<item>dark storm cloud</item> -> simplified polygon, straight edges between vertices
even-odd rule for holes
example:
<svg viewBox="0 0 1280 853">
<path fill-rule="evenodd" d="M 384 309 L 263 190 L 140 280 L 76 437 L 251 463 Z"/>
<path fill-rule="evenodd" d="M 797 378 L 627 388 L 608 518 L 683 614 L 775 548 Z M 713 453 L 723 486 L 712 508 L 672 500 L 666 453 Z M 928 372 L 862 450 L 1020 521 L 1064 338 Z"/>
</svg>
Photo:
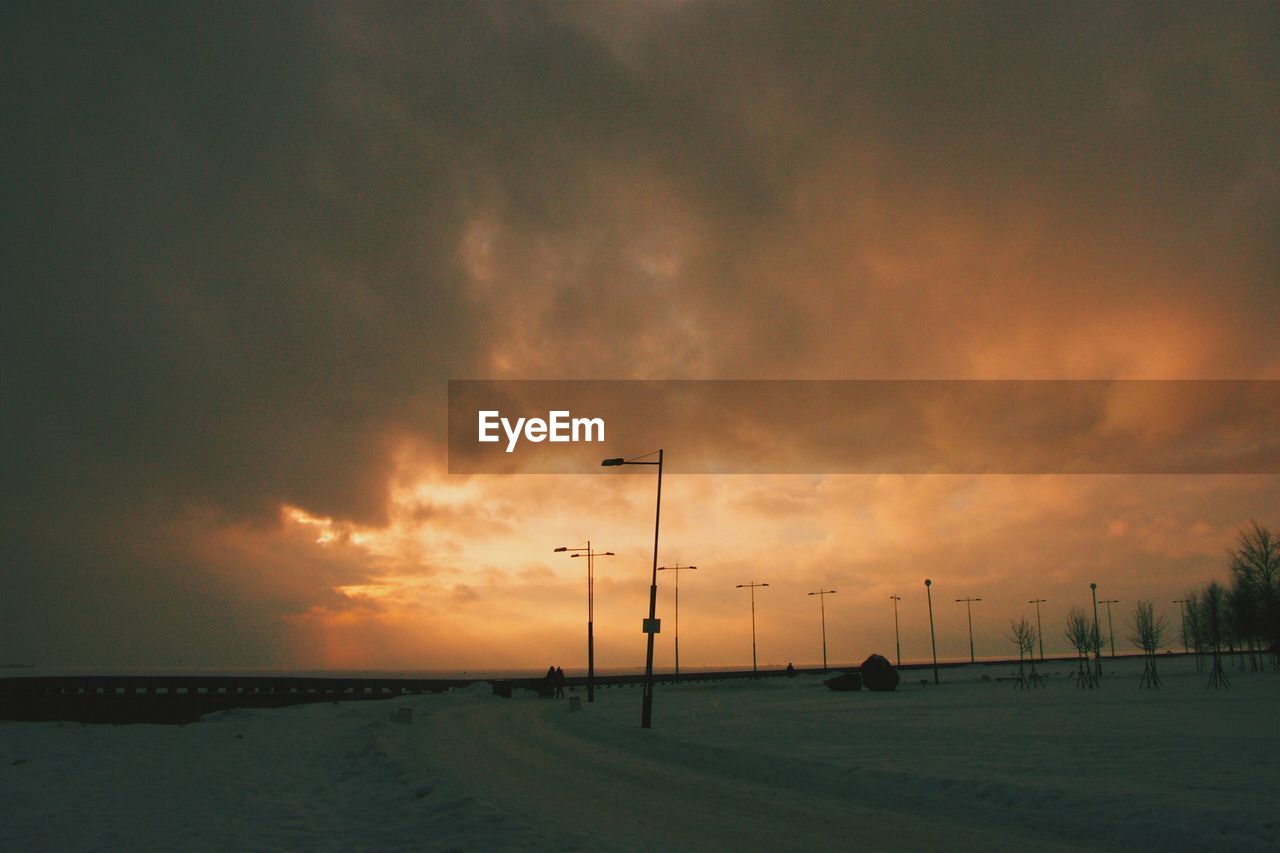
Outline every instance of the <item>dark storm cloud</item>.
<svg viewBox="0 0 1280 853">
<path fill-rule="evenodd" d="M 1092 332 L 1080 318 L 1132 310 L 1203 318 L 1218 374 L 1263 375 L 1280 365 L 1273 327 L 1277 240 L 1277 17 L 1271 4 L 1212 7 L 776 3 L 651 5 L 307 4 L 7 6 L 3 13 L 6 249 L 3 307 L 3 492 L 6 636 L 27 657 L 56 634 L 59 659 L 74 659 L 114 626 L 138 626 L 119 648 L 151 654 L 187 620 L 172 614 L 202 612 L 200 636 L 225 649 L 225 622 L 192 602 L 219 599 L 250 646 L 273 644 L 273 617 L 299 611 L 370 572 L 355 560 L 316 570 L 305 542 L 275 562 L 295 566 L 287 592 L 226 569 L 228 553 L 196 547 L 233 529 L 277 537 L 280 506 L 373 525 L 384 523 L 398 446 L 443 444 L 445 379 L 492 376 L 733 376 L 968 375 L 985 369 L 973 352 L 1018 332 L 1051 353 Z M 996 350 L 989 359 L 1009 372 L 1066 369 L 1011 361 L 1019 350 Z M 1085 368 L 1125 370 L 1120 357 Z M 76 627 L 91 610 L 97 630 Z"/>
</svg>

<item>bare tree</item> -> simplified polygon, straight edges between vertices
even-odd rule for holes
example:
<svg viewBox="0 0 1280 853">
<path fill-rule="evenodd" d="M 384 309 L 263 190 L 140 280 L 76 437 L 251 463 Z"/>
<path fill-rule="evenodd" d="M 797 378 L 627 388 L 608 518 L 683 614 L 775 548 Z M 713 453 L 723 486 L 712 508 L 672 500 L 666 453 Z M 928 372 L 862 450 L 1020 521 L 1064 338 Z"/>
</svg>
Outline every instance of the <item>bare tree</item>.
<svg viewBox="0 0 1280 853">
<path fill-rule="evenodd" d="M 1077 689 L 1086 688 L 1091 689 L 1098 684 L 1088 660 L 1090 654 L 1095 648 L 1095 634 L 1092 620 L 1081 607 L 1073 606 L 1069 611 L 1066 628 L 1064 634 L 1069 643 L 1077 652 Z"/>
<path fill-rule="evenodd" d="M 1248 599 L 1246 622 L 1248 629 L 1266 646 L 1272 657 L 1273 668 L 1280 668 L 1280 541 L 1266 528 L 1253 521 L 1248 529 L 1239 531 L 1238 547 L 1230 555 L 1230 567 L 1233 579 L 1233 592 L 1238 586 L 1240 593 L 1233 603 L 1241 604 Z"/>
<path fill-rule="evenodd" d="M 1043 686 L 1043 679 L 1036 671 L 1035 667 L 1034 650 L 1037 638 L 1036 628 L 1024 617 L 1017 621 L 1010 620 L 1010 632 L 1006 634 L 1007 638 L 1017 646 L 1019 654 L 1019 673 L 1014 689 L 1024 689 Z M 1023 660 L 1029 656 L 1031 662 L 1031 673 L 1029 679 L 1024 673 L 1024 667 Z"/>
<path fill-rule="evenodd" d="M 1203 668 L 1203 660 L 1202 656 L 1205 649 L 1203 622 L 1200 605 L 1200 594 L 1197 590 L 1188 593 L 1185 600 L 1186 614 L 1183 628 L 1184 636 L 1184 642 L 1194 650 L 1196 671 L 1200 672 Z"/>
<path fill-rule="evenodd" d="M 1240 656 L 1239 669 L 1244 672 L 1246 665 L 1253 671 L 1257 671 L 1259 666 L 1256 648 L 1260 633 L 1260 604 L 1244 577 L 1234 573 L 1226 593 L 1227 627 L 1228 631 L 1239 643 L 1244 654 Z"/>
<path fill-rule="evenodd" d="M 1214 689 L 1230 687 L 1230 682 L 1222 668 L 1221 659 L 1221 646 L 1225 636 L 1226 624 L 1226 593 L 1224 587 L 1214 580 L 1205 588 L 1200 597 L 1200 604 L 1205 640 L 1212 653 L 1212 664 L 1208 686 Z"/>
<path fill-rule="evenodd" d="M 1136 605 L 1129 623 L 1131 629 L 1130 640 L 1144 652 L 1144 671 L 1139 688 L 1160 689 L 1161 683 L 1156 664 L 1158 650 L 1164 645 L 1168 629 L 1168 621 L 1165 615 L 1156 616 L 1152 601 L 1139 601 Z"/>
</svg>

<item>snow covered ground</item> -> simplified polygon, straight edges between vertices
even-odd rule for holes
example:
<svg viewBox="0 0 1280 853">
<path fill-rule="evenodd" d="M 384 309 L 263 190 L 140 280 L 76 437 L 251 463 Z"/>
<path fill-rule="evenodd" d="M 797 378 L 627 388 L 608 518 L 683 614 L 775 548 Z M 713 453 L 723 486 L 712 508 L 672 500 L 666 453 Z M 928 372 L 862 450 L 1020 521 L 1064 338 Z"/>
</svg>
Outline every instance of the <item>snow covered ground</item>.
<svg viewBox="0 0 1280 853">
<path fill-rule="evenodd" d="M 1162 660 L 1165 690 L 1138 692 L 1139 661 L 1110 663 L 1101 689 L 1077 692 L 1066 664 L 1050 664 L 1047 689 L 1020 693 L 1005 681 L 1009 666 L 943 670 L 943 685 L 920 687 L 921 671 L 906 672 L 898 693 L 832 693 L 815 676 L 659 687 L 652 731 L 639 729 L 640 688 L 600 689 L 595 703 L 570 713 L 567 701 L 493 697 L 485 684 L 443 695 L 226 713 L 183 727 L 0 722 L 0 850 L 184 849 L 727 850 L 771 849 L 972 850 L 1037 849 L 1280 850 L 1280 674 L 1229 671 L 1231 691 L 1210 692 L 1190 660 Z M 413 709 L 412 725 L 390 720 L 402 706 Z"/>
</svg>

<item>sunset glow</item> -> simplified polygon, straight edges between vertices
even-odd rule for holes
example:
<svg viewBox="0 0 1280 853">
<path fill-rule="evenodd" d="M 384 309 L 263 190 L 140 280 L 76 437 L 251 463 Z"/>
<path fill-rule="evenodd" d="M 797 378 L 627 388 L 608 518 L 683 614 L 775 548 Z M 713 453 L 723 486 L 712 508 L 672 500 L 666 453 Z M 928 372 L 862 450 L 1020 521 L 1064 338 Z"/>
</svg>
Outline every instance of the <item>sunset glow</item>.
<svg viewBox="0 0 1280 853">
<path fill-rule="evenodd" d="M 1280 379 L 1277 307 L 1280 124 L 1275 7 L 886 4 L 463 4 L 220 7 L 156 17 L 131 6 L 43 18 L 12 52 L 10 192 L 23 217 L 4 292 L 4 562 L 0 662 L 52 667 L 244 667 L 447 671 L 585 666 L 586 567 L 553 548 L 587 542 L 617 553 L 596 566 L 596 666 L 617 671 L 642 666 L 656 487 L 651 475 L 448 474 L 447 381 L 462 379 Z M 681 583 L 681 661 L 688 668 L 750 665 L 749 612 L 736 584 L 756 579 L 761 663 L 820 661 L 815 588 L 839 589 L 825 604 L 831 660 L 850 663 L 893 646 L 892 595 L 899 595 L 904 660 L 929 655 L 923 579 L 933 578 L 940 657 L 967 656 L 965 613 L 951 599 L 976 595 L 977 655 L 1008 656 L 1007 625 L 1045 597 L 1046 647 L 1063 649 L 1067 608 L 1088 602 L 1090 581 L 1126 604 L 1148 597 L 1165 613 L 1186 590 L 1227 573 L 1226 554 L 1249 521 L 1280 525 L 1280 474 L 691 475 L 691 458 L 671 453 L 664 478 L 659 562 L 698 565 Z M 1241 443 L 1275 441 L 1253 424 L 1195 411 L 1156 390 L 1149 399 L 1116 401 L 1090 428 L 1156 443 L 1174 434 Z M 711 455 L 724 443 L 788 451 L 794 432 L 726 422 L 698 433 Z M 619 445 L 613 422 L 591 458 L 644 453 L 653 447 Z M 963 452 L 959 426 L 934 423 L 938 452 Z M 657 663 L 672 665 L 671 636 L 663 629 Z M 664 578 L 657 610 L 665 620 L 673 603 Z"/>
</svg>

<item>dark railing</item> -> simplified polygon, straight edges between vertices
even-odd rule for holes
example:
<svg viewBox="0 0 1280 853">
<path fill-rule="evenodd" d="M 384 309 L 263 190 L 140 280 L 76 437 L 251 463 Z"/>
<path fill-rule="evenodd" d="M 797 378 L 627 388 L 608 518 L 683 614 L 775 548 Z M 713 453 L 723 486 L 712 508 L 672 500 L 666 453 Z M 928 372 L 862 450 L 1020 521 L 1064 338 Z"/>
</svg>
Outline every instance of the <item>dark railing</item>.
<svg viewBox="0 0 1280 853">
<path fill-rule="evenodd" d="M 0 719 L 34 721 L 65 720 L 92 723 L 187 723 L 209 713 L 237 708 L 281 707 L 316 702 L 390 698 L 407 694 L 436 693 L 472 683 L 468 680 L 444 679 L 283 677 L 269 676 L 156 676 L 45 676 L 0 678 Z"/>
<path fill-rule="evenodd" d="M 24 676 L 0 678 L 0 720 L 39 721 L 63 720 L 90 723 L 189 723 L 208 713 L 240 708 L 271 708 L 310 703 L 391 698 L 413 694 L 436 693 L 481 682 L 491 683 L 494 694 L 510 697 L 514 688 L 545 692 L 547 683 L 544 677 L 497 679 L 422 679 L 395 677 L 340 678 L 299 676 L 99 675 L 91 676 Z M 755 674 L 750 669 L 654 674 L 655 683 L 682 684 L 738 679 L 786 677 L 788 671 L 782 668 L 763 668 Z M 643 672 L 610 675 L 596 674 L 595 681 L 597 688 L 619 687 L 643 683 Z M 565 687 L 586 687 L 586 676 L 566 677 Z M 1017 664 L 1017 659 L 978 662 L 978 666 Z M 829 672 L 857 672 L 858 665 L 832 666 Z M 825 671 L 820 668 L 795 668 L 794 674 L 819 674 Z M 933 664 L 905 664 L 903 670 L 929 668 Z M 1074 656 L 1048 658 L 1048 662 L 1074 662 Z M 971 665 L 960 661 L 938 664 L 946 668 Z"/>
</svg>

